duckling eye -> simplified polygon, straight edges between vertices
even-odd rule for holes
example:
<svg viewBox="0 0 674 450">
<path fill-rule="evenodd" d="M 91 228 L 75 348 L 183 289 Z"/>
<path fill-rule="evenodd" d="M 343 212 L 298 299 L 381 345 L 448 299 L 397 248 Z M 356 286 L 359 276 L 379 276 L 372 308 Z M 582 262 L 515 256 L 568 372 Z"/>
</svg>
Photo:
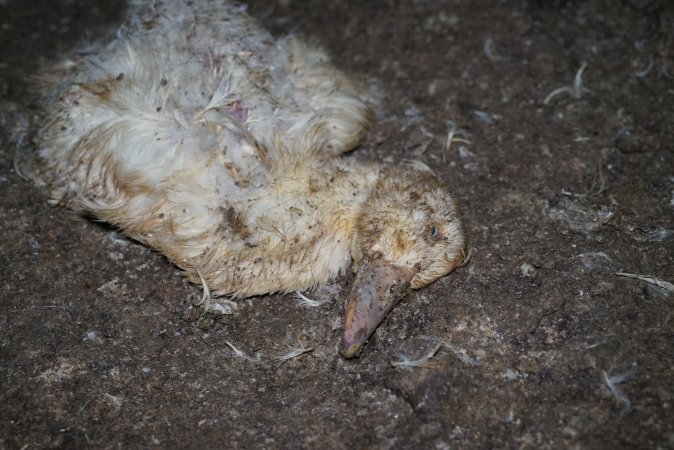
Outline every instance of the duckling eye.
<svg viewBox="0 0 674 450">
<path fill-rule="evenodd" d="M 430 237 L 434 240 L 438 240 L 440 237 L 440 233 L 437 227 L 435 226 L 434 225 L 431 229 L 431 232 Z"/>
</svg>

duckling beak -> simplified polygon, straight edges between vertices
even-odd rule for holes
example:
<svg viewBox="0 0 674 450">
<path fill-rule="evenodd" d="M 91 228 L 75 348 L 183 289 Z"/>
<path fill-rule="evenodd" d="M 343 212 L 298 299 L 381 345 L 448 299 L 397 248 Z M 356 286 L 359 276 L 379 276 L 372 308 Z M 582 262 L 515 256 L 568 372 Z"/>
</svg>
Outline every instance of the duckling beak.
<svg viewBox="0 0 674 450">
<path fill-rule="evenodd" d="M 348 299 L 340 351 L 343 356 L 349 358 L 356 356 L 360 353 L 363 345 L 393 307 L 410 289 L 410 282 L 417 271 L 412 269 L 396 265 L 380 258 L 375 260 L 364 261 L 359 269 Z"/>
</svg>

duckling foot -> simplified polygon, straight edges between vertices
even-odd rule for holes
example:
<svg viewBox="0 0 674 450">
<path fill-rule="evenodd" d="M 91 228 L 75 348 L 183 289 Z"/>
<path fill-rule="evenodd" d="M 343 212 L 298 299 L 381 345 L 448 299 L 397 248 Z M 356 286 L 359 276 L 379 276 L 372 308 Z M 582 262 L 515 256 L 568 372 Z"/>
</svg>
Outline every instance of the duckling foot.
<svg viewBox="0 0 674 450">
<path fill-rule="evenodd" d="M 348 300 L 340 351 L 343 356 L 349 358 L 357 356 L 360 352 L 363 345 L 388 313 L 395 305 L 410 289 L 410 283 L 417 270 L 399 266 L 379 258 L 374 260 L 364 261 L 359 269 L 350 294 Z"/>
</svg>

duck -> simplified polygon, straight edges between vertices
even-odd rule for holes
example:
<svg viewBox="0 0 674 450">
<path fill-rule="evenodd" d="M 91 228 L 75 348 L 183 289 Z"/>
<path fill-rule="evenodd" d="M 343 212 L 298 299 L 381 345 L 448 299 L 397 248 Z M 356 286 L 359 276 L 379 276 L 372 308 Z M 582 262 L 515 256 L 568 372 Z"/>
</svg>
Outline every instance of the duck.
<svg viewBox="0 0 674 450">
<path fill-rule="evenodd" d="M 404 165 L 359 159 L 355 154 L 373 120 L 373 107 L 366 87 L 337 68 L 322 49 L 293 35 L 275 38 L 247 14 L 245 5 L 227 1 L 189 0 L 156 0 L 152 2 L 130 1 L 127 18 L 113 37 L 69 53 L 52 64 L 40 79 L 41 116 L 34 139 L 38 162 L 34 178 L 49 190 L 49 202 L 112 225 L 129 237 L 165 255 L 190 280 L 212 295 L 238 299 L 269 294 L 309 290 L 349 272 L 354 277 L 347 295 L 340 351 L 345 358 L 356 357 L 387 314 L 409 291 L 427 286 L 462 264 L 467 256 L 465 231 L 456 200 L 444 183 L 432 173 Z"/>
</svg>

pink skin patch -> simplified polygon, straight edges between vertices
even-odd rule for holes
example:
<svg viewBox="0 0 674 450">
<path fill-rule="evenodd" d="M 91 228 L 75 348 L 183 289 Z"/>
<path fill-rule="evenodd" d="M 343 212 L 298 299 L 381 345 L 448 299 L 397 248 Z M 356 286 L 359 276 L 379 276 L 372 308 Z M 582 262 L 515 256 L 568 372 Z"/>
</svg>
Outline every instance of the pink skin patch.
<svg viewBox="0 0 674 450">
<path fill-rule="evenodd" d="M 241 122 L 245 122 L 247 118 L 247 111 L 240 101 L 235 101 L 229 104 L 230 110 L 234 118 Z"/>
</svg>

